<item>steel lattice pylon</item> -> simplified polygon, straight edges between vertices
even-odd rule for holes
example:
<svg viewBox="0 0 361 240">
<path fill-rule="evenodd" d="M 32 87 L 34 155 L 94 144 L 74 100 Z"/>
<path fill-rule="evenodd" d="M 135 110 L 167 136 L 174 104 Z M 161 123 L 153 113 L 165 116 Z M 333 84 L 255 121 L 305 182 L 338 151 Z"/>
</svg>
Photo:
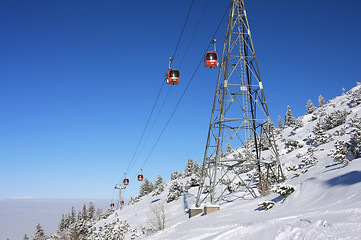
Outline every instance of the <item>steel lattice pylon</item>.
<svg viewBox="0 0 361 240">
<path fill-rule="evenodd" d="M 218 76 L 207 140 L 203 163 L 201 182 L 197 193 L 196 207 L 206 201 L 213 204 L 220 200 L 226 191 L 236 191 L 241 192 L 241 188 L 246 193 L 256 197 L 258 193 L 263 194 L 268 191 L 270 184 L 283 178 L 277 147 L 274 140 L 273 131 L 273 126 L 270 119 L 256 58 L 249 25 L 243 0 L 232 0 L 231 4 L 223 50 Z"/>
</svg>

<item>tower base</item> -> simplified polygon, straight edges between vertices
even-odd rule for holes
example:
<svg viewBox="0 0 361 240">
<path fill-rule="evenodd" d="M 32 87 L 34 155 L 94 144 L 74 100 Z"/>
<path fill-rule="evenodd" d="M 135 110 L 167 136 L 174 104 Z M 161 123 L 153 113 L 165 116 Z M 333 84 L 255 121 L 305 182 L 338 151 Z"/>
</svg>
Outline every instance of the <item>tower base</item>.
<svg viewBox="0 0 361 240">
<path fill-rule="evenodd" d="M 205 206 L 204 209 L 204 215 L 206 215 L 213 212 L 220 210 L 220 207 L 218 206 Z"/>
<path fill-rule="evenodd" d="M 191 218 L 201 213 L 202 213 L 202 209 L 200 208 L 193 208 L 188 210 L 189 218 Z"/>
</svg>

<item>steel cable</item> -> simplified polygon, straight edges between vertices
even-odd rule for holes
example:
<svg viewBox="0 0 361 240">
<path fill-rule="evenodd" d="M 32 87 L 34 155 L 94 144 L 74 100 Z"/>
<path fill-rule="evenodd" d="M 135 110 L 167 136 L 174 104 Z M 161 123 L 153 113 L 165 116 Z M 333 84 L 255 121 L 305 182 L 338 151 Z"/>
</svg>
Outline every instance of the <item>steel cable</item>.
<svg viewBox="0 0 361 240">
<path fill-rule="evenodd" d="M 203 60 L 204 55 L 207 51 L 212 43 L 212 41 L 211 40 L 200 60 L 188 83 L 178 101 L 176 105 L 166 123 L 160 134 L 154 144 L 152 148 L 147 157 L 143 163 L 141 167 L 141 169 L 144 169 L 145 164 L 147 163 L 151 155 L 159 141 L 167 127 L 177 109 L 185 94 L 194 78 Z M 221 20 L 214 34 L 213 35 L 212 39 L 214 39 L 227 13 L 230 6 L 230 4 L 229 4 L 224 14 L 223 15 Z M 138 171 L 137 175 L 139 173 Z"/>
</svg>

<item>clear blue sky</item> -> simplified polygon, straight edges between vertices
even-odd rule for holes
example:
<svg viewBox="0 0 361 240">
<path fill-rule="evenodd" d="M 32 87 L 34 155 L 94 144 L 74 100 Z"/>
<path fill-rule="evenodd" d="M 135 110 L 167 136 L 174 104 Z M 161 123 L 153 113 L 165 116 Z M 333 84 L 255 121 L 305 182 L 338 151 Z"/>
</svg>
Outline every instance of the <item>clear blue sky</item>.
<svg viewBox="0 0 361 240">
<path fill-rule="evenodd" d="M 34 1 L 2 0 L 0 11 L 0 182 L 0 198 L 29 196 L 40 198 L 112 198 L 114 185 L 120 181 L 132 157 L 168 67 L 168 59 L 173 53 L 191 1 L 160 0 L 156 1 L 83 0 L 79 1 L 42 0 Z M 246 0 L 245 2 L 258 61 L 272 120 L 277 123 L 278 115 L 284 116 L 288 104 L 296 117 L 304 114 L 308 98 L 316 104 L 320 93 L 328 100 L 340 94 L 343 87 L 347 90 L 356 85 L 356 81 L 361 81 L 361 13 L 361 2 L 357 0 L 335 1 Z M 170 123 L 144 168 L 144 175 L 153 181 L 158 173 L 168 180 L 171 171 L 183 169 L 188 157 L 202 162 L 217 75 L 217 70 L 208 70 L 201 66 L 197 73 Z M 160 99 L 160 104 L 169 95 L 146 143 L 129 174 L 132 179 L 144 162 L 206 49 L 227 6 L 229 1 L 211 0 L 189 47 L 189 43 L 207 0 L 197 0 L 193 8 L 175 59 L 173 67 L 181 68 L 181 80 L 179 86 L 165 86 Z M 125 192 L 126 197 L 137 195 L 139 184 L 131 184 Z M 217 35 L 218 49 L 222 49 L 225 21 Z M 157 106 L 154 117 L 160 112 Z"/>
</svg>

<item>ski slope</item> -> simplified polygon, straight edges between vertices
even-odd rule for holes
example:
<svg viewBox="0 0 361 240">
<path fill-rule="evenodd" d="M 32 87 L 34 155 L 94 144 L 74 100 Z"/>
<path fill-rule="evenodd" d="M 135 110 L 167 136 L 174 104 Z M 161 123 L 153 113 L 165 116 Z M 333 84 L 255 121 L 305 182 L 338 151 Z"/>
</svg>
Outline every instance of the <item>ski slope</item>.
<svg viewBox="0 0 361 240">
<path fill-rule="evenodd" d="M 131 227 L 137 229 L 139 237 L 135 239 L 175 239 L 179 240 L 226 239 L 273 239 L 277 240 L 302 239 L 361 239 L 361 158 L 350 159 L 350 164 L 344 166 L 336 163 L 329 154 L 337 140 L 349 141 L 351 128 L 347 128 L 350 120 L 361 116 L 361 104 L 354 106 L 350 103 L 356 97 L 361 98 L 361 85 L 358 85 L 347 93 L 333 99 L 313 113 L 299 118 L 303 126 L 296 128 L 288 127 L 279 132 L 276 139 L 280 150 L 280 160 L 287 178 L 283 184 L 294 187 L 295 191 L 286 198 L 274 193 L 256 198 L 232 198 L 232 201 L 219 201 L 220 210 L 207 215 L 201 214 L 189 219 L 186 210 L 194 205 L 198 187 L 191 188 L 175 201 L 166 204 L 167 196 L 171 181 L 167 183 L 164 192 L 157 196 L 149 195 L 142 197 L 140 201 L 132 205 L 127 205 L 107 218 L 96 223 L 95 227 L 98 231 L 99 227 L 118 219 L 127 221 Z M 329 114 L 338 110 L 344 110 L 348 111 L 346 123 L 328 130 L 332 140 L 318 146 L 307 145 L 305 138 L 311 134 L 314 127 L 318 120 L 312 120 L 312 114 Z M 165 217 L 165 229 L 155 232 L 141 233 L 142 226 L 149 227 L 152 217 L 151 208 L 159 208 L 164 205 Z M 314 164 L 306 165 L 301 162 L 301 156 L 306 156 L 308 147 L 312 149 L 317 159 Z M 290 151 L 285 146 L 285 139 L 297 140 L 303 146 Z M 266 211 L 259 208 L 258 203 L 270 200 L 276 203 L 272 208 Z M 190 177 L 174 180 L 184 185 Z M 127 233 L 126 239 L 131 239 L 131 234 Z M 291 170 L 290 166 L 296 166 L 296 169 Z M 344 130 L 343 134 L 338 133 Z"/>
</svg>

